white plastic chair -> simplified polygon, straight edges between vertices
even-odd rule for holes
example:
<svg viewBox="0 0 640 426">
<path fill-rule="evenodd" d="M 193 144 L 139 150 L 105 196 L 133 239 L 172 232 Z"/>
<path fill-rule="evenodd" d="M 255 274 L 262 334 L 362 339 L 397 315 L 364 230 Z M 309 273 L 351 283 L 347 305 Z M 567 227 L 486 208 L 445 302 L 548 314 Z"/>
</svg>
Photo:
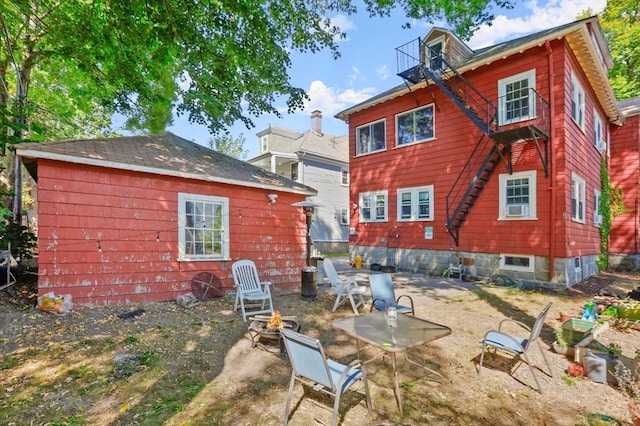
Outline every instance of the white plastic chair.
<svg viewBox="0 0 640 426">
<path fill-rule="evenodd" d="M 539 335 L 552 302 L 549 302 L 541 311 L 532 327 L 527 326 L 521 322 L 508 318 L 501 320 L 497 330 L 491 330 L 486 333 L 482 341 L 483 347 L 478 369 L 478 375 L 482 367 L 486 347 L 491 347 L 495 349 L 511 353 L 514 357 L 518 356 L 520 361 L 516 366 L 509 374 L 513 375 L 522 362 L 526 362 L 538 388 L 539 393 L 542 394 L 542 389 L 536 375 L 528 354 L 531 347 L 536 343 L 547 366 L 548 373 L 544 373 L 553 378 L 553 373 L 539 340 Z M 524 337 L 507 333 L 501 330 L 504 325 L 509 323 L 517 325 L 530 332 Z"/>
<path fill-rule="evenodd" d="M 329 395 L 334 398 L 332 425 L 337 425 L 338 412 L 341 395 L 359 380 L 363 382 L 367 408 L 370 416 L 373 415 L 366 372 L 364 365 L 360 360 L 354 360 L 350 364 L 345 365 L 327 358 L 319 340 L 287 329 L 280 329 L 280 335 L 284 342 L 289 360 L 292 366 L 292 372 L 284 418 L 284 426 L 288 424 L 293 390 L 296 381 L 300 381 L 302 384 Z"/>
<path fill-rule="evenodd" d="M 251 310 L 248 314 L 256 314 L 273 313 L 273 306 L 270 289 L 271 282 L 267 281 L 260 281 L 255 264 L 250 260 L 242 260 L 235 262 L 232 266 L 232 271 L 236 292 L 236 296 L 234 306 L 234 312 L 241 306 L 242 315 L 245 322 L 247 321 L 247 307 L 252 308 L 258 307 L 258 310 Z M 268 309 L 264 307 L 268 303 Z"/>
<path fill-rule="evenodd" d="M 339 277 L 331 260 L 326 257 L 323 261 L 323 265 L 325 274 L 330 282 L 332 287 L 336 293 L 336 299 L 332 311 L 335 312 L 337 307 L 348 300 L 351 304 L 355 314 L 359 316 L 358 307 L 365 305 L 364 295 L 368 289 L 364 286 L 358 286 L 355 280 L 355 277 L 349 277 L 345 282 Z"/>
</svg>

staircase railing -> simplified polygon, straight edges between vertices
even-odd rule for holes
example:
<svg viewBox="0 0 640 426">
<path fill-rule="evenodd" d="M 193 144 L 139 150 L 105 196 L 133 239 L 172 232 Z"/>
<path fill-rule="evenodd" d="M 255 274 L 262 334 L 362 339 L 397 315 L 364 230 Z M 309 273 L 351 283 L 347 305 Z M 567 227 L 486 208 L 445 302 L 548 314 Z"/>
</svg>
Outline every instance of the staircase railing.
<svg viewBox="0 0 640 426">
<path fill-rule="evenodd" d="M 495 149 L 495 144 L 483 134 L 474 147 L 471 153 L 465 162 L 451 188 L 446 196 L 447 226 L 451 225 L 455 217 L 454 213 L 465 199 L 468 191 L 471 186 L 479 177 L 479 172 L 484 169 L 487 159 L 491 157 Z"/>
<path fill-rule="evenodd" d="M 432 79 L 440 88 L 445 90 L 464 113 L 468 115 L 477 126 L 486 134 L 495 131 L 497 107 L 467 80 L 438 52 L 434 51 L 427 45 L 424 52 L 440 56 L 438 61 L 442 67 L 433 69 L 425 66 L 423 69 L 424 74 Z"/>
<path fill-rule="evenodd" d="M 528 88 L 528 101 L 525 105 L 521 104 L 508 108 L 508 95 L 502 96 L 498 98 L 496 104 L 498 107 L 498 131 L 503 131 L 515 128 L 520 128 L 528 126 L 534 126 L 540 132 L 548 138 L 551 126 L 550 117 L 550 103 L 545 99 L 533 88 Z M 507 116 L 510 110 L 514 116 L 512 120 Z"/>
</svg>

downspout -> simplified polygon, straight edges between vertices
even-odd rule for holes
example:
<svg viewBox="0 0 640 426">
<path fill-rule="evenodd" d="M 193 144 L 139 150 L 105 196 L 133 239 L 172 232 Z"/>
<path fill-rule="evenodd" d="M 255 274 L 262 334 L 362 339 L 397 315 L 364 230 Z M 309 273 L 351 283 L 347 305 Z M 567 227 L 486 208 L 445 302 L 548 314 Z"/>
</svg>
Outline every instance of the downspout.
<svg viewBox="0 0 640 426">
<path fill-rule="evenodd" d="M 553 281 L 555 274 L 556 240 L 555 231 L 555 223 L 557 218 L 556 211 L 556 195 L 557 191 L 556 186 L 556 161 L 554 145 L 555 127 L 554 123 L 555 113 L 555 107 L 553 61 L 553 53 L 549 41 L 546 41 L 545 46 L 548 56 L 549 102 L 550 114 L 549 142 L 550 164 L 549 163 L 550 179 L 549 193 L 550 195 L 550 210 L 549 235 L 550 239 L 549 248 L 549 280 Z"/>
</svg>

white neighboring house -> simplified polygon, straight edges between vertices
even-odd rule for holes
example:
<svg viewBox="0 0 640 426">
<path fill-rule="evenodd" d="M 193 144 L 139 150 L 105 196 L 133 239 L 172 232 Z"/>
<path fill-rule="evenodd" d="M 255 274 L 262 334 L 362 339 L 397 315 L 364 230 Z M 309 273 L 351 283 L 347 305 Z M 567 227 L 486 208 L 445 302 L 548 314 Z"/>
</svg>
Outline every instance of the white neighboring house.
<svg viewBox="0 0 640 426">
<path fill-rule="evenodd" d="M 348 135 L 336 136 L 322 132 L 322 113 L 316 110 L 311 113 L 311 128 L 303 133 L 277 126 L 271 127 L 257 133 L 260 154 L 248 160 L 248 163 L 317 189 L 318 195 L 310 199 L 320 206 L 315 209 L 311 228 L 312 248 L 324 252 L 347 252 L 349 235 L 349 186 Z"/>
</svg>

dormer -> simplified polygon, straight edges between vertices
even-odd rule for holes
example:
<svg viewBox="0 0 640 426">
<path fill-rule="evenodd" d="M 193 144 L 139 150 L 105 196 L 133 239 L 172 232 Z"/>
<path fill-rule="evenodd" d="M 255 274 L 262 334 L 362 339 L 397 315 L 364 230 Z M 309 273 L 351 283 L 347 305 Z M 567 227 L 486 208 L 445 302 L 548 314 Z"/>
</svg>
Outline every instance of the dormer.
<svg viewBox="0 0 640 426">
<path fill-rule="evenodd" d="M 423 60 L 426 67 L 432 69 L 438 69 L 442 68 L 442 63 L 441 58 L 444 58 L 450 65 L 454 67 L 474 53 L 469 47 L 452 32 L 444 28 L 434 27 L 421 42 L 421 51 L 423 56 Z"/>
</svg>

